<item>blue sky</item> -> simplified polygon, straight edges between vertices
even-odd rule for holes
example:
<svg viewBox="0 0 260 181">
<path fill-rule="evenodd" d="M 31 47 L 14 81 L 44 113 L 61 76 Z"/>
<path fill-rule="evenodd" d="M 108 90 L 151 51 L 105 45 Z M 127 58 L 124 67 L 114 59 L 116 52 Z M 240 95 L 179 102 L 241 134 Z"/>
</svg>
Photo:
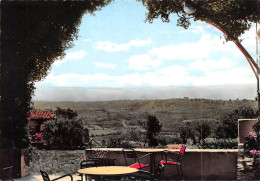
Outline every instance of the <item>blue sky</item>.
<svg viewBox="0 0 260 181">
<path fill-rule="evenodd" d="M 79 37 L 74 43 L 74 47 L 66 51 L 66 55 L 63 60 L 58 60 L 53 64 L 49 73 L 45 80 L 36 83 L 37 90 L 44 87 L 70 87 L 93 88 L 131 88 L 154 87 L 184 87 L 245 84 L 256 84 L 256 80 L 252 71 L 246 60 L 242 54 L 232 42 L 224 43 L 220 37 L 222 33 L 213 27 L 201 22 L 193 22 L 188 30 L 176 26 L 176 16 L 172 16 L 170 23 L 164 23 L 159 19 L 155 20 L 152 24 L 145 22 L 145 14 L 147 11 L 142 4 L 133 0 L 118 0 L 92 15 L 87 14 L 82 18 L 82 22 L 80 26 Z M 243 44 L 253 57 L 255 57 L 255 26 L 241 37 L 244 38 Z"/>
</svg>

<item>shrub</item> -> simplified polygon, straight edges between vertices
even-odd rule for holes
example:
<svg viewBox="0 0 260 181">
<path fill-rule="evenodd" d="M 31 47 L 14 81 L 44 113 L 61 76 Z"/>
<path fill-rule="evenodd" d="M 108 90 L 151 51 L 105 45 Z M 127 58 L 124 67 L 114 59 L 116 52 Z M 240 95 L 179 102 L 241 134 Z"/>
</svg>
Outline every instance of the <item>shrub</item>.
<svg viewBox="0 0 260 181">
<path fill-rule="evenodd" d="M 238 148 L 238 144 L 237 139 L 215 139 L 213 140 L 205 140 L 200 146 L 201 148 L 206 149 L 236 149 Z"/>
<path fill-rule="evenodd" d="M 61 117 L 71 119 L 76 118 L 78 116 L 77 112 L 70 109 L 71 108 L 66 109 L 62 109 L 59 107 L 57 107 L 57 108 L 54 112 L 57 117 Z"/>
<path fill-rule="evenodd" d="M 238 137 L 238 119 L 243 119 L 243 118 L 247 119 L 251 118 L 255 118 L 257 115 L 251 107 L 245 107 L 243 106 L 239 108 L 221 118 L 222 122 L 222 124 L 218 126 L 215 132 L 216 136 L 216 138 L 220 138 L 225 139 L 229 138 L 234 139 Z"/>
<path fill-rule="evenodd" d="M 202 142 L 201 145 L 207 137 L 211 134 L 211 128 L 207 122 L 203 121 L 202 123 L 200 122 L 189 122 L 183 123 L 183 125 L 181 129 L 180 137 L 181 137 L 183 143 L 186 144 L 188 139 L 192 139 L 194 145 L 198 143 Z"/>
<path fill-rule="evenodd" d="M 246 155 L 250 156 L 250 150 L 258 150 L 259 152 L 260 148 L 260 120 L 257 120 L 259 121 L 255 123 L 252 128 L 253 128 L 253 129 L 255 133 L 255 136 L 254 133 L 250 132 L 249 135 L 250 136 L 245 137 L 244 147 L 245 153 Z"/>
<path fill-rule="evenodd" d="M 165 137 L 160 136 L 159 135 L 158 140 L 159 145 L 166 146 L 168 143 Z"/>
<path fill-rule="evenodd" d="M 136 128 L 129 128 L 131 127 L 127 128 L 126 132 L 121 134 L 121 139 L 127 141 L 136 141 L 134 142 L 142 141 L 144 139 L 140 133 L 138 132 Z"/>
<path fill-rule="evenodd" d="M 57 149 L 61 150 L 70 149 L 82 149 L 89 140 L 89 134 L 88 129 L 84 129 L 82 124 L 82 120 L 78 119 L 74 119 L 70 120 L 65 118 L 56 118 L 58 119 L 47 121 L 45 124 L 45 128 L 43 132 L 43 136 L 45 144 L 44 144 L 47 149 Z"/>
<path fill-rule="evenodd" d="M 178 137 L 173 137 L 175 138 L 171 138 L 168 142 L 168 144 L 182 144 L 183 142 L 182 138 Z M 186 141 L 185 145 L 187 143 Z"/>
<path fill-rule="evenodd" d="M 119 138 L 120 139 L 113 138 L 109 138 L 108 142 L 107 143 L 107 148 L 133 148 L 133 145 L 131 144 L 127 141 L 123 141 Z"/>
</svg>

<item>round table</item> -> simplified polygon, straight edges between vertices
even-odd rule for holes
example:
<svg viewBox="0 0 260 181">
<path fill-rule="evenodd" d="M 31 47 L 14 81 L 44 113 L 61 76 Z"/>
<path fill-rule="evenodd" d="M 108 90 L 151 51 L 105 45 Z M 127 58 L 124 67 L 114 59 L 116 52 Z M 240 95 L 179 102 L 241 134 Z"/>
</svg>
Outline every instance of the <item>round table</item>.
<svg viewBox="0 0 260 181">
<path fill-rule="evenodd" d="M 138 172 L 138 169 L 134 168 L 132 168 L 125 166 L 104 166 L 100 167 L 94 167 L 86 168 L 78 170 L 78 173 L 88 175 L 95 175 L 100 176 L 104 175 L 107 176 L 120 175 L 124 175 L 133 173 Z"/>
</svg>

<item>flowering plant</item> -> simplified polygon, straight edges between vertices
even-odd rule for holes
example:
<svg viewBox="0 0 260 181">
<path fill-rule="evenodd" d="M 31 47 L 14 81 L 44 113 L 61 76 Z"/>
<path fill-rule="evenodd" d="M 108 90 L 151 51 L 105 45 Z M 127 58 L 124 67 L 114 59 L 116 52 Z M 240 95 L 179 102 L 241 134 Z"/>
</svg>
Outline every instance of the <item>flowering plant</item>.
<svg viewBox="0 0 260 181">
<path fill-rule="evenodd" d="M 36 140 L 41 141 L 43 137 L 42 133 L 35 133 L 33 136 L 34 140 Z"/>
<path fill-rule="evenodd" d="M 259 119 L 257 123 L 253 125 L 253 128 L 254 132 L 250 132 L 249 135 L 250 136 L 245 137 L 244 148 L 245 154 L 250 157 L 258 155 L 260 155 L 260 121 Z"/>
</svg>

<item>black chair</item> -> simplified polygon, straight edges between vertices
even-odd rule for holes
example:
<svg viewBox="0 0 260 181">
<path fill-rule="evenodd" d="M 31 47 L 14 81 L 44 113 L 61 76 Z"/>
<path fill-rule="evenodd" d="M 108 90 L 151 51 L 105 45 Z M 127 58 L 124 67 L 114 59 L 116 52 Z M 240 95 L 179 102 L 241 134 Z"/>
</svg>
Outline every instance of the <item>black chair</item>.
<svg viewBox="0 0 260 181">
<path fill-rule="evenodd" d="M 176 166 L 178 174 L 179 176 L 180 174 L 182 178 L 183 176 L 182 165 L 182 161 L 184 157 L 185 149 L 186 151 L 186 146 L 184 145 L 182 145 L 179 152 L 177 153 L 177 157 L 175 161 L 171 160 L 168 160 L 167 158 L 168 152 L 164 152 L 166 153 L 165 156 L 165 160 L 162 160 L 160 163 L 163 165 L 169 165 Z"/>
<path fill-rule="evenodd" d="M 6 179 L 11 180 L 13 180 L 12 175 L 13 166 L 6 166 L 8 167 L 0 168 L 0 180 L 3 179 L 4 180 L 8 180 Z"/>
<path fill-rule="evenodd" d="M 45 172 L 41 170 L 40 171 L 44 181 L 53 181 L 61 179 L 65 177 L 70 177 L 71 179 L 71 181 L 73 181 L 73 178 L 71 174 L 67 174 L 60 177 L 56 178 L 52 180 L 50 180 L 49 175 Z"/>
<path fill-rule="evenodd" d="M 88 168 L 93 167 L 103 166 L 102 165 L 102 163 L 100 159 L 89 159 L 81 161 L 80 165 L 80 169 Z M 83 174 L 80 174 L 81 178 L 82 181 L 83 181 Z M 87 177 L 86 175 L 86 179 L 87 181 Z"/>
<path fill-rule="evenodd" d="M 139 159 L 140 160 L 144 158 L 149 155 L 151 154 L 149 153 L 139 158 L 138 159 L 137 154 L 133 148 L 123 148 L 122 152 L 123 150 L 123 152 L 126 165 L 130 167 L 131 168 L 135 168 L 139 170 L 145 168 L 149 166 L 149 164 L 144 164 L 140 163 Z M 136 163 L 129 165 L 127 161 L 129 159 L 135 160 L 133 161 Z"/>
<path fill-rule="evenodd" d="M 164 169 L 164 165 L 159 163 L 157 168 L 156 169 L 155 173 L 153 174 L 149 172 L 140 171 L 135 174 L 132 174 L 132 178 L 131 176 L 130 181 L 131 179 L 134 180 L 147 180 L 158 181 L 160 180 Z"/>
</svg>

